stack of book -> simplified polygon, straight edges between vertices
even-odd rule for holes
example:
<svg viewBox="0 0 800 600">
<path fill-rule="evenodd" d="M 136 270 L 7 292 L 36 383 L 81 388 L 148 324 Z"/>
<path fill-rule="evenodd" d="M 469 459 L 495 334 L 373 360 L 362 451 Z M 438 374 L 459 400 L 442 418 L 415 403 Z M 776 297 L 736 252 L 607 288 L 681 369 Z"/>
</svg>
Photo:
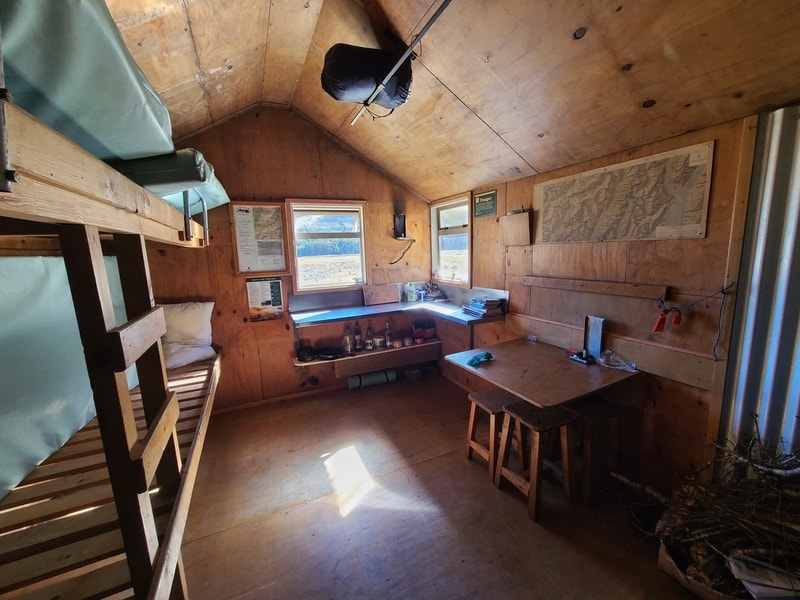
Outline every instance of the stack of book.
<svg viewBox="0 0 800 600">
<path fill-rule="evenodd" d="M 504 310 L 504 300 L 499 298 L 483 297 L 476 297 L 471 299 L 469 303 L 461 306 L 463 312 L 472 316 L 483 317 L 493 316 L 503 314 Z"/>
</svg>

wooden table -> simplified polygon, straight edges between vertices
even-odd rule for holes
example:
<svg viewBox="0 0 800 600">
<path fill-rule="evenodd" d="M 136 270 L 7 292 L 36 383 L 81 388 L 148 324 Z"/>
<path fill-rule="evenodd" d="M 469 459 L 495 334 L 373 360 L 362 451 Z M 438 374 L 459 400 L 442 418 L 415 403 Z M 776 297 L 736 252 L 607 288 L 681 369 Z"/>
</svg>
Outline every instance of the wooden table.
<svg viewBox="0 0 800 600">
<path fill-rule="evenodd" d="M 607 389 L 633 377 L 639 373 L 611 369 L 595 364 L 586 365 L 569 359 L 564 349 L 540 342 L 532 342 L 525 339 L 517 339 L 498 344 L 447 355 L 445 360 L 540 407 L 547 407 L 571 402 Z M 469 359 L 488 350 L 495 359 L 475 366 L 468 365 Z"/>
<path fill-rule="evenodd" d="M 540 342 L 531 342 L 524 338 L 498 344 L 447 355 L 445 360 L 541 408 L 566 404 L 601 392 L 636 377 L 640 373 L 606 368 L 597 364 L 584 364 L 570 359 L 564 349 Z M 585 505 L 595 502 L 602 478 L 607 477 L 608 469 L 602 468 L 607 456 L 607 432 L 591 425 L 584 421 L 584 450 L 583 493 Z M 469 359 L 488 350 L 495 359 L 475 366 L 468 365 Z M 627 462 L 626 452 L 621 451 L 621 461 Z"/>
</svg>

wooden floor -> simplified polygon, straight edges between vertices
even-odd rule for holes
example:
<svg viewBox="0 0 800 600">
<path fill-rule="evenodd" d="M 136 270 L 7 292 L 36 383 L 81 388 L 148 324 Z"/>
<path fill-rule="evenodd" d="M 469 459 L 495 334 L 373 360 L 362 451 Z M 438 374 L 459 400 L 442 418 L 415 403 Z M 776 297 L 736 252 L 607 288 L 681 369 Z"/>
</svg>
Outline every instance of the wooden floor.
<svg viewBox="0 0 800 600">
<path fill-rule="evenodd" d="M 415 599 L 419 598 L 668 599 L 693 597 L 656 567 L 657 542 L 632 526 L 628 509 L 608 493 L 604 507 L 567 506 L 558 484 L 545 482 L 542 521 L 535 524 L 528 519 L 524 497 L 509 485 L 499 490 L 490 485 L 485 463 L 464 459 L 468 406 L 464 392 L 439 376 L 430 381 L 405 381 L 284 402 L 212 418 L 182 551 L 192 599 Z"/>
</svg>

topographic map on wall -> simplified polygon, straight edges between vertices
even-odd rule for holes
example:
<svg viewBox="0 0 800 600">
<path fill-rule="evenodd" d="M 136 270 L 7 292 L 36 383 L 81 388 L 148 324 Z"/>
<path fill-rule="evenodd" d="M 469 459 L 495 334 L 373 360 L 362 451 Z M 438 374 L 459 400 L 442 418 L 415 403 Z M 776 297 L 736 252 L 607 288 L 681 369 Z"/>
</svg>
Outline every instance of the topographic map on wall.
<svg viewBox="0 0 800 600">
<path fill-rule="evenodd" d="M 535 186 L 535 197 L 542 208 L 542 241 L 547 243 L 566 242 L 594 242 L 598 241 L 691 238 L 705 237 L 714 144 L 712 141 L 541 183 Z"/>
</svg>

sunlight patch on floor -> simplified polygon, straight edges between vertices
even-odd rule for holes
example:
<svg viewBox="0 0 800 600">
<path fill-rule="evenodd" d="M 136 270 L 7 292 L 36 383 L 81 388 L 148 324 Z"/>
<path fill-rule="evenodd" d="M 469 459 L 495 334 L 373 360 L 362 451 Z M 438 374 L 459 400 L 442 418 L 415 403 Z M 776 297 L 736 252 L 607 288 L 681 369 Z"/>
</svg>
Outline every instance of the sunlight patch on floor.
<svg viewBox="0 0 800 600">
<path fill-rule="evenodd" d="M 336 497 L 340 515 L 344 518 L 352 512 L 375 486 L 375 485 L 355 446 L 348 446 L 331 454 L 323 455 L 325 467 Z"/>
</svg>

